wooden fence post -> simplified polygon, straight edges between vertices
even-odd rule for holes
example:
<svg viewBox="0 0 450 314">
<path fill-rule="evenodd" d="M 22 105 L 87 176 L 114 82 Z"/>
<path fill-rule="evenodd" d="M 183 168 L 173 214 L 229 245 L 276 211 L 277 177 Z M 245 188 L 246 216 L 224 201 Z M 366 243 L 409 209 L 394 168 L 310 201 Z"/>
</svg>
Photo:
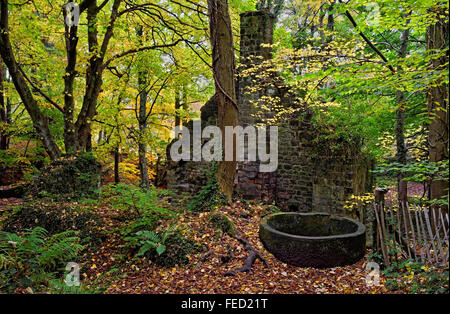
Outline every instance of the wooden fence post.
<svg viewBox="0 0 450 314">
<path fill-rule="evenodd" d="M 373 214 L 371 218 L 372 224 L 371 228 L 367 228 L 372 232 L 372 246 L 376 253 L 380 253 L 382 250 L 382 243 L 380 243 L 381 236 L 380 231 L 382 226 L 378 224 L 377 213 L 375 212 L 377 208 L 384 210 L 385 200 L 385 194 L 390 190 L 387 188 L 375 188 L 374 191 L 374 200 L 376 205 L 373 208 Z"/>
</svg>

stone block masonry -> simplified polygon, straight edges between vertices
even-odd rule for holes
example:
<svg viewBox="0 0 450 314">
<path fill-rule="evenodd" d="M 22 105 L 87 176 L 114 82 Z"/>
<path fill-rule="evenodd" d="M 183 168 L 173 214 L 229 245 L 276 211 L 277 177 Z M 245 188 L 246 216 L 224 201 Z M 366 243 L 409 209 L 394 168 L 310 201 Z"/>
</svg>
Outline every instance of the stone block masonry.
<svg viewBox="0 0 450 314">
<path fill-rule="evenodd" d="M 235 181 L 237 194 L 244 199 L 259 200 L 268 203 L 274 203 L 284 211 L 310 212 L 317 211 L 346 216 L 344 205 L 350 195 L 363 193 L 371 189 L 369 171 L 371 163 L 365 160 L 359 148 L 349 143 L 341 152 L 321 151 L 317 146 L 318 131 L 314 129 L 311 122 L 312 114 L 306 107 L 303 111 L 289 117 L 278 125 L 278 168 L 275 172 L 267 173 L 258 172 L 260 161 L 248 162 L 239 162 Z M 271 58 L 272 50 L 263 44 L 272 44 L 274 19 L 271 14 L 261 11 L 242 13 L 240 17 L 240 54 L 238 71 L 242 71 Z M 239 124 L 244 127 L 248 125 L 268 124 L 266 120 L 272 117 L 273 113 L 260 101 L 265 92 L 261 90 L 248 92 L 249 88 L 259 83 L 254 77 L 242 77 L 238 74 L 237 83 L 237 100 L 240 108 Z M 211 166 L 204 162 L 178 162 L 168 172 L 168 187 L 192 193 L 198 192 L 207 179 L 200 169 Z M 213 98 L 202 109 L 202 126 L 215 124 L 217 120 L 217 106 Z M 284 106 L 296 106 L 293 97 L 278 91 L 278 96 Z M 321 139 L 321 148 L 333 145 L 325 142 Z"/>
</svg>

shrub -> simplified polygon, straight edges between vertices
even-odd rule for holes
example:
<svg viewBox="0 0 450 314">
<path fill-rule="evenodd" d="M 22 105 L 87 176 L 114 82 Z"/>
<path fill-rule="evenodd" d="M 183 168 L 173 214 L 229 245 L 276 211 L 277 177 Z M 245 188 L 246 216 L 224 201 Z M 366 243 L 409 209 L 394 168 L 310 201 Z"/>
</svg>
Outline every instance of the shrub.
<svg viewBox="0 0 450 314">
<path fill-rule="evenodd" d="M 30 180 L 32 176 L 36 174 L 41 167 L 48 161 L 44 149 L 39 145 L 35 146 L 31 145 L 28 146 L 26 152 L 26 156 L 24 156 L 23 146 L 19 145 L 16 147 L 11 147 L 7 150 L 0 150 L 0 185 L 9 185 L 17 183 L 20 180 Z M 20 139 L 18 139 L 19 143 Z"/>
<path fill-rule="evenodd" d="M 160 214 L 162 215 L 171 214 L 169 210 L 163 206 L 163 200 L 168 191 L 163 190 L 157 190 L 153 186 L 147 189 L 136 186 L 120 183 L 118 184 L 110 185 L 103 190 L 103 195 L 114 208 L 127 212 L 132 215 L 140 217 L 149 212 Z"/>
<path fill-rule="evenodd" d="M 160 216 L 157 214 L 152 213 L 148 213 L 141 217 L 134 220 L 128 221 L 127 221 L 121 229 L 121 234 L 126 236 L 140 231 L 153 230 L 155 230 L 158 225 L 160 221 Z"/>
<path fill-rule="evenodd" d="M 174 227 L 170 227 L 164 231 L 155 231 L 161 221 L 176 217 L 176 213 L 168 208 L 164 202 L 164 198 L 167 194 L 167 191 L 158 191 L 153 187 L 146 189 L 136 186 L 124 184 L 110 185 L 105 190 L 103 194 L 112 207 L 123 211 L 127 219 L 127 221 L 121 229 L 121 233 L 126 241 L 123 247 L 140 257 L 145 256 L 159 265 L 170 267 L 177 264 L 182 265 L 188 262 L 187 254 L 195 246 L 193 242 L 184 238 L 178 231 L 174 231 Z"/>
<path fill-rule="evenodd" d="M 140 231 L 151 230 L 155 230 L 161 220 L 175 217 L 175 213 L 166 207 L 163 201 L 164 196 L 167 194 L 167 191 L 158 191 L 153 187 L 146 189 L 137 186 L 122 184 L 108 186 L 105 190 L 103 195 L 111 205 L 113 208 L 122 210 L 127 221 L 121 231 L 122 235 L 130 235 Z"/>
<path fill-rule="evenodd" d="M 407 291 L 411 293 L 444 294 L 449 294 L 449 273 L 448 266 L 443 266 L 435 265 L 430 267 L 415 261 L 407 260 L 400 263 L 394 263 L 383 271 L 387 279 L 385 284 L 388 289 L 393 291 L 398 290 Z"/>
<path fill-rule="evenodd" d="M 128 242 L 127 246 L 132 247 L 139 247 L 139 252 L 138 250 L 137 256 L 144 256 L 153 250 L 159 255 L 163 254 L 166 250 L 165 242 L 169 236 L 173 234 L 173 228 L 175 227 L 171 227 L 163 233 L 157 233 L 153 231 L 146 230 L 137 232 L 132 236 L 127 237 L 124 239 Z"/>
<path fill-rule="evenodd" d="M 83 246 L 79 244 L 79 238 L 75 236 L 75 231 L 67 231 L 50 236 L 46 230 L 40 227 L 26 230 L 22 236 L 12 233 L 4 232 L 0 232 L 0 291 L 12 293 L 19 288 L 26 288 L 30 287 L 37 291 L 45 290 L 44 287 L 48 285 L 50 280 L 55 278 L 57 269 L 77 257 L 78 252 L 82 250 Z"/>
<path fill-rule="evenodd" d="M 183 265 L 187 264 L 189 260 L 187 256 L 190 252 L 199 248 L 199 246 L 192 241 L 184 237 L 179 231 L 175 231 L 173 226 L 166 230 L 158 231 L 139 231 L 124 239 L 128 242 L 124 246 L 133 251 L 137 251 L 137 256 L 140 257 L 145 256 L 160 266 L 165 267 L 172 267 L 176 265 Z"/>
</svg>

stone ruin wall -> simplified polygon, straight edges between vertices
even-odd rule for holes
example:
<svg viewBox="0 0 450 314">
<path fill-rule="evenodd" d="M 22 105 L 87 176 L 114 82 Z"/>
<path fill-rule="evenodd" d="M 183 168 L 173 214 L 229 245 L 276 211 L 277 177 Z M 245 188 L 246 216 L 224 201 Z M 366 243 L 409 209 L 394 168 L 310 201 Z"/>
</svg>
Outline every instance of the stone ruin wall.
<svg viewBox="0 0 450 314">
<path fill-rule="evenodd" d="M 304 212 L 317 211 L 327 212 L 340 215 L 347 215 L 342 207 L 350 195 L 363 193 L 371 189 L 371 180 L 369 174 L 370 163 L 359 157 L 358 152 L 351 157 L 340 155 L 321 155 L 311 154 L 315 144 L 313 142 L 315 134 L 309 121 L 310 117 L 307 113 L 301 121 L 294 117 L 289 121 L 278 126 L 279 135 L 278 160 L 278 169 L 271 173 L 259 173 L 259 162 L 239 162 L 235 181 L 237 194 L 244 199 L 253 200 L 260 200 L 266 203 L 273 203 L 283 210 Z M 260 47 L 262 43 L 272 44 L 274 18 L 266 12 L 256 11 L 241 14 L 240 55 L 240 69 L 250 65 L 245 64 L 247 58 L 253 56 L 260 56 L 265 59 L 271 56 L 270 48 Z M 175 189 L 192 194 L 197 193 L 207 180 L 202 169 L 210 167 L 210 163 L 204 162 L 185 162 L 181 161 L 173 165 L 167 172 L 168 188 Z M 264 123 L 264 117 L 255 117 L 254 112 L 260 110 L 252 103 L 262 98 L 260 92 L 250 93 L 245 92 L 246 87 L 254 83 L 253 78 L 238 78 L 237 87 L 238 103 L 240 107 L 239 118 L 239 125 L 244 126 Z M 217 107 L 213 98 L 204 105 L 201 110 L 202 126 L 215 124 L 217 120 Z M 289 100 L 285 98 L 284 105 L 289 105 Z M 192 129 L 192 122 L 187 126 Z"/>
</svg>

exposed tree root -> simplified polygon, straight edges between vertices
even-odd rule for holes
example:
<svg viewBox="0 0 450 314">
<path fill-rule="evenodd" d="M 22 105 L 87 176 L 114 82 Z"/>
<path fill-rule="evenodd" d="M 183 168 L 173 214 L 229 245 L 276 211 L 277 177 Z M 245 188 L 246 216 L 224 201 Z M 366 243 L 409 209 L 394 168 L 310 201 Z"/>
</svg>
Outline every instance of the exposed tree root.
<svg viewBox="0 0 450 314">
<path fill-rule="evenodd" d="M 244 248 L 250 253 L 247 257 L 243 266 L 239 268 L 229 271 L 224 274 L 226 276 L 233 276 L 240 272 L 247 272 L 251 271 L 253 265 L 256 260 L 259 259 L 264 263 L 265 267 L 269 267 L 267 260 L 263 257 L 259 251 L 254 248 L 248 240 L 244 237 L 244 233 L 238 229 L 229 217 L 222 213 L 215 212 L 210 214 L 208 220 L 215 230 L 227 234 L 231 237 L 237 240 L 244 245 Z M 234 255 L 231 251 L 230 247 L 226 256 L 222 256 L 222 262 L 227 263 Z"/>
<path fill-rule="evenodd" d="M 231 236 L 236 239 L 243 244 L 244 244 L 245 248 L 249 253 L 247 257 L 243 266 L 239 268 L 232 270 L 231 270 L 224 274 L 224 276 L 234 276 L 241 272 L 250 272 L 254 263 L 257 259 L 259 259 L 264 263 L 265 267 L 269 267 L 267 260 L 262 256 L 260 252 L 253 247 L 248 240 L 240 236 L 241 232 L 235 228 L 233 228 L 235 232 L 234 231 L 235 234 Z"/>
<path fill-rule="evenodd" d="M 205 262 L 208 258 L 213 252 L 213 250 L 210 250 L 205 253 L 204 253 L 202 257 L 198 262 L 194 268 L 194 271 L 199 267 L 201 263 Z"/>
</svg>

